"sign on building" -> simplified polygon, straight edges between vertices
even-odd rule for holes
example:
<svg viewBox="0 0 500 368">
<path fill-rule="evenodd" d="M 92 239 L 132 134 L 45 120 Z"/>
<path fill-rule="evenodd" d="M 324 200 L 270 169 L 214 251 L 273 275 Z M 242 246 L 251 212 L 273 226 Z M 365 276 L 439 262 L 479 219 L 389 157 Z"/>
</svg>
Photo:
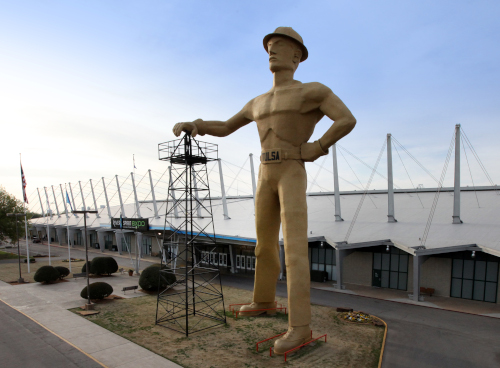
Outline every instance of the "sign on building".
<svg viewBox="0 0 500 368">
<path fill-rule="evenodd" d="M 120 229 L 140 231 L 149 231 L 149 220 L 141 218 L 112 218 L 111 223 L 111 229 Z M 122 226 L 120 225 L 120 221 L 122 221 Z"/>
</svg>

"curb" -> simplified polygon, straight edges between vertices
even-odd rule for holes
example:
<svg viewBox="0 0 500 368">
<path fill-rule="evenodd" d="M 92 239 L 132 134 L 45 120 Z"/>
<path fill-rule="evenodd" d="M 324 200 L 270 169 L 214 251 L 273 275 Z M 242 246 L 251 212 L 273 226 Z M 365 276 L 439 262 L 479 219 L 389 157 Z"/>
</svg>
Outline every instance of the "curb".
<svg viewBox="0 0 500 368">
<path fill-rule="evenodd" d="M 379 317 L 373 316 L 382 322 L 384 324 L 385 328 L 383 340 L 381 350 L 379 361 L 378 368 L 381 368 L 385 349 L 386 340 L 388 329 L 387 323 Z"/>
</svg>

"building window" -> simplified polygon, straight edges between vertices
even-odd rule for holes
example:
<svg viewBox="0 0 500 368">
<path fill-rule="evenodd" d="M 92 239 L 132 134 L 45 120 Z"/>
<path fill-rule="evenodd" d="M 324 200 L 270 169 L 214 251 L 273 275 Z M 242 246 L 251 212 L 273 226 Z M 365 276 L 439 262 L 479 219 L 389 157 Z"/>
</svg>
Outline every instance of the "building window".
<svg viewBox="0 0 500 368">
<path fill-rule="evenodd" d="M 499 262 L 497 257 L 485 254 L 481 252 L 476 252 L 474 258 L 471 257 L 472 252 L 459 252 L 454 254 L 452 261 L 452 275 L 450 296 L 452 297 L 496 303 L 497 299 Z"/>
<path fill-rule="evenodd" d="M 252 270 L 252 256 L 246 256 L 246 269 L 248 270 Z"/>
<path fill-rule="evenodd" d="M 239 269 L 240 269 L 240 257 L 242 256 L 238 255 L 236 257 L 236 268 Z"/>
<path fill-rule="evenodd" d="M 227 268 L 227 254 L 225 253 L 219 253 L 219 265 L 222 266 L 226 266 Z"/>
<path fill-rule="evenodd" d="M 402 290 L 407 290 L 408 269 L 409 255 L 395 247 L 390 247 L 390 252 L 373 252 L 373 263 L 372 286 L 395 289 Z"/>
</svg>

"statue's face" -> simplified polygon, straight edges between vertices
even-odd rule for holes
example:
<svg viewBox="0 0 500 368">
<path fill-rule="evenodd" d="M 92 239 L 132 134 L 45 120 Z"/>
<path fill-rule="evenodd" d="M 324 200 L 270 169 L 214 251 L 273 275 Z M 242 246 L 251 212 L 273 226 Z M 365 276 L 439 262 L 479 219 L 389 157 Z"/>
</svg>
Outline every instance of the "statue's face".
<svg viewBox="0 0 500 368">
<path fill-rule="evenodd" d="M 298 64 L 300 60 L 300 56 L 297 55 L 297 47 L 292 40 L 285 37 L 275 36 L 268 41 L 269 65 L 270 69 L 273 73 L 282 70 L 290 70 L 295 71 Z"/>
</svg>

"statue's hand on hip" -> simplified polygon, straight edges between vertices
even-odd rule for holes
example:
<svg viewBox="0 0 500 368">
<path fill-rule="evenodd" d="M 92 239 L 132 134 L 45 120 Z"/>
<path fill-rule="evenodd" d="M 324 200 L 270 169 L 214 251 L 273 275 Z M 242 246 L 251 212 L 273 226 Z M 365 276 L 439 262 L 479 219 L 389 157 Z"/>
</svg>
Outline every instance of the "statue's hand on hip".
<svg viewBox="0 0 500 368">
<path fill-rule="evenodd" d="M 198 128 L 196 124 L 197 123 L 202 122 L 202 119 L 198 119 L 192 122 L 181 122 L 174 125 L 173 132 L 176 137 L 180 136 L 182 132 L 185 132 L 189 134 L 193 137 L 195 137 L 198 133 Z"/>
<path fill-rule="evenodd" d="M 316 160 L 318 158 L 324 155 L 328 154 L 328 148 L 326 151 L 322 148 L 320 143 L 319 140 L 318 140 L 311 143 L 307 142 L 302 144 L 301 147 L 301 159 L 306 162 L 312 162 Z"/>
</svg>

